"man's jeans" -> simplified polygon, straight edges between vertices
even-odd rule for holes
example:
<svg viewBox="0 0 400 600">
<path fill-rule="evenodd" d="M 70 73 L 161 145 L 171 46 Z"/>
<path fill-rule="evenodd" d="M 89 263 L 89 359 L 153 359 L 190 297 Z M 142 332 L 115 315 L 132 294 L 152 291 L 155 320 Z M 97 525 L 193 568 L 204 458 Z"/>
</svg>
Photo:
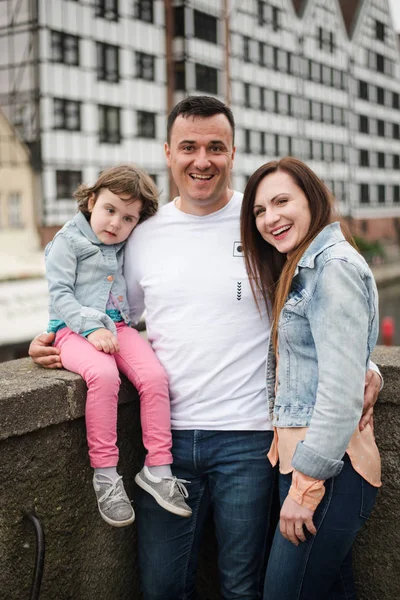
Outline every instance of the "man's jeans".
<svg viewBox="0 0 400 600">
<path fill-rule="evenodd" d="M 281 535 L 278 527 L 276 531 L 269 559 L 264 591 L 264 600 L 356 600 L 351 558 L 351 547 L 357 533 L 371 513 L 376 497 L 377 489 L 364 480 L 353 468 L 346 453 L 342 471 L 337 477 L 329 479 L 325 482 L 326 491 L 324 497 L 314 514 L 313 520 L 317 530 L 316 536 L 309 535 L 307 541 L 296 547 Z M 282 504 L 288 493 L 291 483 L 291 474 L 285 475 L 279 474 L 280 500 Z"/>
<path fill-rule="evenodd" d="M 176 477 L 191 481 L 187 486 L 189 496 L 188 503 L 193 511 L 192 517 L 187 519 L 176 516 L 162 509 L 151 496 L 141 489 L 137 495 L 137 522 L 139 542 L 139 559 L 144 600 L 184 600 L 197 598 L 195 587 L 199 548 L 203 526 L 209 509 L 212 509 L 218 546 L 218 565 L 222 597 L 226 600 L 255 600 L 261 598 L 263 579 L 265 571 L 265 549 L 273 487 L 274 471 L 266 456 L 274 434 L 269 431 L 184 431 L 174 430 L 173 435 L 173 472 Z"/>
</svg>

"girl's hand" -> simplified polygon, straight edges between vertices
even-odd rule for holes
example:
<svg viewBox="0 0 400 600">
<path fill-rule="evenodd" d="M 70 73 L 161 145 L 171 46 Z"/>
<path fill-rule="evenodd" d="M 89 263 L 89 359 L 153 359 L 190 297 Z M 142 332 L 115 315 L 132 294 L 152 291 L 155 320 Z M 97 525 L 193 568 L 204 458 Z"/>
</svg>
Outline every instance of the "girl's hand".
<svg viewBox="0 0 400 600">
<path fill-rule="evenodd" d="M 112 354 L 120 350 L 119 344 L 117 339 L 108 329 L 104 328 L 100 328 L 95 331 L 91 333 L 87 336 L 87 340 L 99 351 Z"/>
<path fill-rule="evenodd" d="M 300 505 L 293 499 L 289 496 L 287 496 L 282 506 L 280 514 L 280 531 L 283 537 L 285 538 L 296 546 L 298 546 L 300 542 L 306 541 L 304 526 L 313 536 L 317 532 L 312 519 L 314 512 L 307 508 Z"/>
</svg>

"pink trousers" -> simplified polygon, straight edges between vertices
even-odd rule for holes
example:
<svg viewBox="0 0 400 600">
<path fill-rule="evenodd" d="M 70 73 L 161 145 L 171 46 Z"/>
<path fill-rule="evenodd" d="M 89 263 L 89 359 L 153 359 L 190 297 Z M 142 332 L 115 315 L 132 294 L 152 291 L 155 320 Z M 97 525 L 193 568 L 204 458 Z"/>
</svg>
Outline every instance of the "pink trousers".
<svg viewBox="0 0 400 600">
<path fill-rule="evenodd" d="M 122 322 L 116 324 L 120 353 L 109 354 L 99 351 L 83 337 L 73 332 L 67 326 L 57 332 L 54 346 L 60 349 L 62 362 L 65 368 L 82 376 L 88 387 L 85 414 L 88 446 L 91 466 L 95 468 L 117 466 L 119 453 L 116 443 L 117 433 L 117 417 L 118 395 L 120 384 L 119 369 L 131 381 L 138 391 L 140 398 L 140 409 L 143 444 L 147 451 L 145 464 L 149 466 L 172 464 L 170 417 L 170 405 L 167 375 L 147 341 L 142 338 L 138 332 Z"/>
</svg>

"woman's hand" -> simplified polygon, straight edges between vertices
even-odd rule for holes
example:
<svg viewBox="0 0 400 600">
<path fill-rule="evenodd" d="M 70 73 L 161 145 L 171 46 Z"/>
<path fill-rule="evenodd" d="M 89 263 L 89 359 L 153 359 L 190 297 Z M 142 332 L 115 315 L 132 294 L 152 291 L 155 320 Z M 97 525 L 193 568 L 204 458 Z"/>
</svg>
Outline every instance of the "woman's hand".
<svg viewBox="0 0 400 600">
<path fill-rule="evenodd" d="M 87 336 L 87 340 L 99 351 L 112 354 L 120 350 L 119 344 L 117 339 L 110 331 L 105 328 L 100 328 L 95 331 L 91 333 Z"/>
<path fill-rule="evenodd" d="M 314 511 L 302 506 L 289 496 L 287 496 L 282 506 L 280 514 L 280 531 L 283 537 L 285 538 L 296 546 L 298 546 L 300 542 L 305 542 L 306 540 L 304 527 L 314 536 L 317 532 L 312 519 Z"/>
<path fill-rule="evenodd" d="M 376 371 L 369 369 L 366 374 L 365 383 L 364 399 L 363 414 L 359 424 L 360 431 L 362 431 L 369 422 L 373 430 L 373 418 L 374 406 L 377 400 L 382 382 L 380 375 Z"/>
</svg>

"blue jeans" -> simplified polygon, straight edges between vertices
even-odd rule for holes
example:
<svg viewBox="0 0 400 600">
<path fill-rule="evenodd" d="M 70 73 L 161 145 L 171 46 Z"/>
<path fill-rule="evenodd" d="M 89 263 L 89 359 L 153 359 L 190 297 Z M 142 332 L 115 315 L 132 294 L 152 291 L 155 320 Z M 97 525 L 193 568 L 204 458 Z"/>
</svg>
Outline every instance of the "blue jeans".
<svg viewBox="0 0 400 600">
<path fill-rule="evenodd" d="M 353 542 L 358 532 L 370 514 L 374 505 L 377 493 L 377 489 L 364 480 L 353 468 L 347 453 L 344 458 L 344 467 L 339 475 L 325 482 L 326 491 L 323 499 L 314 514 L 313 520 L 318 532 L 315 536 L 309 535 L 307 541 L 295 546 L 281 535 L 278 526 L 275 534 L 268 565 L 264 589 L 264 600 L 356 600 L 356 593 L 352 569 L 351 550 Z M 288 493 L 291 483 L 291 474 L 285 475 L 279 474 L 280 503 L 282 504 Z"/>
<path fill-rule="evenodd" d="M 144 600 L 184 600 L 197 598 L 195 587 L 198 556 L 203 526 L 208 512 L 212 509 L 217 539 L 219 560 L 218 565 L 222 597 L 226 600 L 255 600 L 262 597 L 262 586 L 265 569 L 265 549 L 273 487 L 274 471 L 266 457 L 273 437 L 273 432 L 181 430 L 173 432 L 173 473 L 179 478 L 188 480 L 189 503 L 193 512 L 192 518 L 187 519 L 176 516 L 162 509 L 148 493 L 138 489 L 136 506 L 139 547 L 139 560 Z"/>
</svg>

